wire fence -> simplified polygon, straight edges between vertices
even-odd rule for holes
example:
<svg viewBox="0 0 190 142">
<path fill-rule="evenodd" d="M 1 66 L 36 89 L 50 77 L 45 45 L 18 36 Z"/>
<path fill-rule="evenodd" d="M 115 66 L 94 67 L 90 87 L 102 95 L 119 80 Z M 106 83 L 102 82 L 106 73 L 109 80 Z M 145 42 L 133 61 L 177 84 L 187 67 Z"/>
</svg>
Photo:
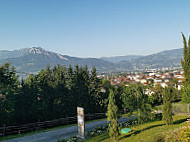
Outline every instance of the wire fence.
<svg viewBox="0 0 190 142">
<path fill-rule="evenodd" d="M 61 126 L 72 124 L 77 124 L 77 116 L 73 116 L 75 117 L 69 117 L 57 119 L 52 120 L 48 121 L 32 123 L 16 126 L 0 127 L 0 136 L 3 137 L 8 135 L 21 134 L 28 132 L 34 131 L 38 131 L 44 129 L 56 127 Z M 105 113 L 95 113 L 93 114 L 86 114 L 85 117 L 85 121 L 99 119 L 107 117 Z"/>
<path fill-rule="evenodd" d="M 190 115 L 190 105 L 185 103 L 181 103 L 179 102 L 177 103 L 172 103 L 173 110 L 173 114 L 179 114 Z M 163 105 L 159 105 L 161 106 L 157 106 L 157 111 L 161 113 L 162 113 Z"/>
<path fill-rule="evenodd" d="M 173 103 L 173 113 L 176 114 L 189 114 L 190 110 L 190 108 L 189 104 L 181 103 Z"/>
</svg>

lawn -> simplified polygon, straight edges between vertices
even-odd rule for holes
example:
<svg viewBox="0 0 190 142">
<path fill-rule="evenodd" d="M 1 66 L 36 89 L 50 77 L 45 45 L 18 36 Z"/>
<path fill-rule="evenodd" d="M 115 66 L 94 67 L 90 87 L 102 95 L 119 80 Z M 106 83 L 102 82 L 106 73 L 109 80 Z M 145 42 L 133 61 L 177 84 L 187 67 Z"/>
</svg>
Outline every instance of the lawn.
<svg viewBox="0 0 190 142">
<path fill-rule="evenodd" d="M 165 121 L 160 121 L 150 122 L 148 123 L 131 126 L 128 128 L 130 128 L 134 131 L 130 134 L 121 135 L 119 138 L 119 142 L 162 142 L 165 137 L 170 141 L 174 141 L 177 131 L 178 131 L 184 126 L 186 126 L 186 118 L 188 118 L 188 116 L 175 115 L 173 118 L 174 118 L 174 124 L 169 126 L 166 126 L 164 122 Z M 109 136 L 108 133 L 106 133 L 101 135 L 84 141 L 85 142 L 110 142 Z"/>
</svg>

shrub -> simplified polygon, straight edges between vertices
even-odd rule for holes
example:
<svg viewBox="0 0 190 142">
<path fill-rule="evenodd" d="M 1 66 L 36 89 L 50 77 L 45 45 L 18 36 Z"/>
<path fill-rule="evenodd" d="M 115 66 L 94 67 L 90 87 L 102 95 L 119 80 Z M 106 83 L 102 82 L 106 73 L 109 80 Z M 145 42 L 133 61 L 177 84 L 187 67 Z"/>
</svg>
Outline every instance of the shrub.
<svg viewBox="0 0 190 142">
<path fill-rule="evenodd" d="M 189 141 L 190 139 L 190 128 L 186 127 L 182 129 L 179 133 L 177 139 L 179 141 Z"/>
</svg>

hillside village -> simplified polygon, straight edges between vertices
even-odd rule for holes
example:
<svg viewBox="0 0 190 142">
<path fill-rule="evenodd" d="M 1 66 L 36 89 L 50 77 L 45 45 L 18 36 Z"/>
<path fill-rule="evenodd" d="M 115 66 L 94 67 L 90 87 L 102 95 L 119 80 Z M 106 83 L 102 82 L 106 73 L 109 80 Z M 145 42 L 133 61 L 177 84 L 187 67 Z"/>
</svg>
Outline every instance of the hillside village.
<svg viewBox="0 0 190 142">
<path fill-rule="evenodd" d="M 153 87 L 159 84 L 164 88 L 173 85 L 176 89 L 181 90 L 183 86 L 184 77 L 183 72 L 184 71 L 174 70 L 176 71 L 166 72 L 165 73 L 156 71 L 147 73 L 145 74 L 141 73 L 137 73 L 124 76 L 120 76 L 116 77 L 116 76 L 112 78 L 108 78 L 111 84 L 115 86 L 118 86 L 124 84 L 125 86 L 129 86 L 129 84 L 133 84 L 140 83 L 146 86 L 153 86 Z M 147 89 L 147 92 L 144 93 L 151 95 L 149 94 L 155 93 L 152 91 Z M 104 78 L 106 78 L 105 75 Z"/>
</svg>

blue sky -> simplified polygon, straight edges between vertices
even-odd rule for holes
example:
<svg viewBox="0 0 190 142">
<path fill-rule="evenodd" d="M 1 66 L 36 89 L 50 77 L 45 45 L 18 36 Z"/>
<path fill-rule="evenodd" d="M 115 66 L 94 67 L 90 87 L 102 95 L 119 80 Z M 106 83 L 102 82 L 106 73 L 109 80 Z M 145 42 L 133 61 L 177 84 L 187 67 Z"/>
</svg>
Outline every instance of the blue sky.
<svg viewBox="0 0 190 142">
<path fill-rule="evenodd" d="M 189 19 L 190 10 L 189 6 L 190 2 L 189 0 L 0 0 L 0 50 L 12 50 L 29 47 L 37 46 L 66 55 L 81 57 L 97 57 L 108 56 L 129 55 L 133 54 L 138 55 L 146 55 L 159 52 L 159 51 L 182 48 L 182 44 L 181 31 L 187 36 L 190 34 L 190 17 Z"/>
</svg>

